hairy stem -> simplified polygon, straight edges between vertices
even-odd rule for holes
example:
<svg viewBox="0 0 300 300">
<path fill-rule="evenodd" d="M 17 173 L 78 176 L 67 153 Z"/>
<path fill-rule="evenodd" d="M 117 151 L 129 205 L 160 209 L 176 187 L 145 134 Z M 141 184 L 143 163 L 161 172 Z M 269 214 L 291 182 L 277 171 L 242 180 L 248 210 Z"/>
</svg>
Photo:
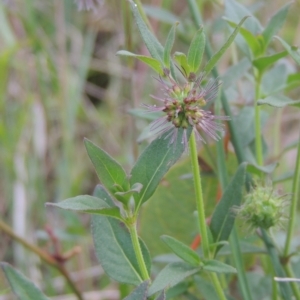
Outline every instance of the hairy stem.
<svg viewBox="0 0 300 300">
<path fill-rule="evenodd" d="M 209 244 L 206 226 L 206 221 L 205 214 L 203 197 L 200 172 L 198 161 L 198 157 L 196 140 L 194 131 L 192 132 L 189 142 L 190 152 L 194 182 L 195 196 L 198 215 L 199 227 L 200 233 L 202 240 L 202 246 L 204 258 L 210 258 L 210 253 Z M 211 273 L 210 277 L 211 277 L 214 287 L 218 295 L 220 300 L 227 300 L 225 295 L 222 287 L 219 281 L 217 274 Z"/>
<path fill-rule="evenodd" d="M 209 250 L 209 244 L 207 232 L 206 227 L 206 221 L 205 214 L 203 197 L 201 181 L 200 172 L 198 161 L 198 157 L 196 140 L 194 131 L 192 132 L 189 143 L 190 148 L 190 152 L 192 167 L 193 176 L 194 180 L 194 185 L 196 201 L 198 216 L 200 234 L 201 234 L 203 252 L 204 256 L 204 258 L 209 258 L 210 255 Z"/>
<path fill-rule="evenodd" d="M 298 145 L 296 162 L 295 171 L 293 178 L 292 192 L 292 196 L 290 208 L 289 219 L 288 224 L 287 237 L 285 243 L 284 252 L 284 256 L 287 257 L 290 253 L 290 248 L 293 235 L 293 231 L 297 212 L 297 203 L 299 194 L 300 176 L 300 134 L 299 137 L 299 141 Z"/>
<path fill-rule="evenodd" d="M 263 164 L 263 150 L 262 146 L 261 129 L 260 107 L 257 103 L 257 102 L 260 98 L 260 92 L 261 78 L 261 74 L 257 73 L 255 77 L 256 78 L 255 87 L 255 145 L 257 164 L 260 166 L 264 165 Z"/>
<path fill-rule="evenodd" d="M 128 224 L 128 226 L 130 233 L 133 246 L 138 263 L 142 277 L 143 281 L 148 280 L 150 279 L 146 265 L 144 259 L 140 245 L 138 236 L 137 232 L 136 221 L 131 224 Z"/>
</svg>

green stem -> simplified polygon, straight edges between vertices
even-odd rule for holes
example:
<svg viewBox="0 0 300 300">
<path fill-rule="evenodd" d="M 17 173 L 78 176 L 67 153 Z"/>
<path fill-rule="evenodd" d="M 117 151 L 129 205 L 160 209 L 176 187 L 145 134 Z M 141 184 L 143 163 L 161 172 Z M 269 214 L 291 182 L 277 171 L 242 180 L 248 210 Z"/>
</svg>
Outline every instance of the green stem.
<svg viewBox="0 0 300 300">
<path fill-rule="evenodd" d="M 208 259 L 210 255 L 209 250 L 209 244 L 206 226 L 206 221 L 205 214 L 203 197 L 201 181 L 200 172 L 198 161 L 198 157 L 196 140 L 194 131 L 192 133 L 189 142 L 190 151 L 192 168 L 194 181 L 194 185 L 196 201 L 198 216 L 200 235 L 201 234 L 202 245 L 204 258 Z"/>
<path fill-rule="evenodd" d="M 256 152 L 257 164 L 261 166 L 263 165 L 263 150 L 262 146 L 261 129 L 260 107 L 257 103 L 257 102 L 260 98 L 261 73 L 257 73 L 255 77 L 256 78 L 255 87 L 255 148 Z"/>
<path fill-rule="evenodd" d="M 210 276 L 215 289 L 217 294 L 218 294 L 219 298 L 219 299 L 223 300 L 227 300 L 226 295 L 225 297 L 224 291 L 221 285 L 218 277 L 216 273 L 211 273 L 211 275 Z"/>
<path fill-rule="evenodd" d="M 293 179 L 292 192 L 292 196 L 290 208 L 289 219 L 287 234 L 286 243 L 285 241 L 284 256 L 287 257 L 290 253 L 290 248 L 293 235 L 293 231 L 297 212 L 297 202 L 299 194 L 300 176 L 300 134 L 299 136 L 299 140 L 297 152 L 296 164 L 295 171 Z"/>
<path fill-rule="evenodd" d="M 300 293 L 299 284 L 298 286 L 297 282 L 290 282 L 290 284 L 291 286 L 296 300 L 300 300 Z M 294 273 L 289 264 L 285 264 L 287 265 L 284 265 L 284 269 L 286 273 L 289 278 L 295 278 L 295 277 Z"/>
<path fill-rule="evenodd" d="M 208 237 L 207 233 L 205 213 L 201 181 L 200 171 L 198 161 L 197 145 L 194 131 L 192 133 L 189 142 L 191 160 L 193 176 L 197 210 L 198 214 L 199 227 L 202 243 L 203 254 L 206 259 L 210 258 L 210 253 Z M 227 300 L 225 295 L 222 287 L 219 281 L 217 274 L 211 273 L 210 277 L 211 277 L 214 287 L 218 295 L 220 300 Z"/>
<path fill-rule="evenodd" d="M 128 226 L 130 233 L 133 246 L 134 250 L 137 260 L 141 273 L 143 281 L 148 280 L 150 279 L 147 268 L 145 263 L 140 245 L 138 236 L 137 232 L 136 221 L 135 221 L 130 224 L 128 224 Z"/>
<path fill-rule="evenodd" d="M 49 265 L 57 269 L 63 276 L 68 283 L 70 287 L 76 295 L 79 300 L 83 300 L 84 299 L 80 292 L 74 283 L 69 274 L 62 264 L 58 263 L 53 257 L 46 252 L 45 252 L 35 245 L 28 242 L 24 239 L 16 234 L 11 228 L 0 219 L 0 229 L 16 241 L 18 242 L 26 248 L 37 255 L 45 262 Z"/>
</svg>

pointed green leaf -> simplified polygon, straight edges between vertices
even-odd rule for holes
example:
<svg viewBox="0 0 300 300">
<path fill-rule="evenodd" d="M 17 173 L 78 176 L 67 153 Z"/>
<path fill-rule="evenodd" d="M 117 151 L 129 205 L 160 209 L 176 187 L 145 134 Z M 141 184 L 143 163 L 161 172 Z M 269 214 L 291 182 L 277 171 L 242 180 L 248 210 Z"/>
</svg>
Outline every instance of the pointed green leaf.
<svg viewBox="0 0 300 300">
<path fill-rule="evenodd" d="M 225 3 L 225 15 L 230 19 L 236 23 L 244 17 L 246 16 L 250 16 L 250 18 L 246 21 L 244 25 L 246 29 L 256 35 L 260 34 L 261 33 L 263 29 L 259 21 L 246 6 L 242 4 L 237 1 L 231 0 L 226 0 Z"/>
<path fill-rule="evenodd" d="M 148 287 L 150 282 L 149 281 L 145 281 L 139 285 L 130 295 L 123 299 L 124 300 L 146 300 L 147 298 Z"/>
<path fill-rule="evenodd" d="M 85 139 L 84 142 L 89 156 L 93 164 L 97 174 L 101 182 L 106 188 L 109 191 L 113 194 L 119 191 L 120 188 L 127 190 L 129 187 L 127 180 L 127 174 L 118 162 L 113 159 L 110 155 L 87 139 Z"/>
<path fill-rule="evenodd" d="M 161 236 L 161 238 L 176 255 L 188 263 L 195 266 L 199 266 L 200 262 L 200 258 L 199 258 L 198 254 L 189 247 L 176 239 L 166 235 Z"/>
<path fill-rule="evenodd" d="M 288 52 L 287 51 L 283 51 L 279 53 L 278 53 L 268 56 L 260 57 L 254 60 L 253 59 L 253 64 L 261 73 L 271 66 L 280 59 L 286 56 L 287 56 Z"/>
<path fill-rule="evenodd" d="M 127 56 L 134 57 L 138 59 L 146 64 L 150 67 L 157 73 L 161 75 L 163 75 L 163 71 L 161 62 L 154 58 L 142 55 L 138 55 L 128 51 L 124 50 L 121 50 L 117 52 L 116 55 Z"/>
<path fill-rule="evenodd" d="M 58 203 L 45 203 L 49 206 L 54 206 L 63 209 L 76 211 L 84 213 L 97 214 L 104 215 L 116 218 L 122 220 L 122 216 L 121 216 L 119 208 L 116 206 L 111 208 L 106 202 L 99 198 L 87 195 L 82 195 L 80 196 L 72 197 Z"/>
<path fill-rule="evenodd" d="M 281 43 L 283 46 L 288 52 L 298 65 L 300 65 L 300 52 L 299 48 L 295 46 L 291 46 L 284 41 L 284 40 L 277 36 L 276 35 L 276 39 L 278 39 Z"/>
<path fill-rule="evenodd" d="M 115 219 L 103 216 L 98 216 L 94 215 L 92 218 L 92 233 L 95 247 L 96 255 L 107 275 L 119 282 L 136 285 L 137 286 L 143 281 L 135 255 L 129 231 L 123 223 Z M 151 258 L 148 249 L 144 243 L 140 238 L 140 244 L 147 269 L 149 274 L 151 270 Z M 94 196 L 103 198 L 111 206 L 112 200 L 103 187 L 97 186 L 94 192 Z"/>
<path fill-rule="evenodd" d="M 32 282 L 22 274 L 7 263 L 1 262 L 0 265 L 12 289 L 13 293 L 17 296 L 19 300 L 49 300 L 49 298 L 44 295 L 35 285 L 33 282 Z"/>
<path fill-rule="evenodd" d="M 200 67 L 205 47 L 205 35 L 203 31 L 203 27 L 201 27 L 197 32 L 194 37 L 190 45 L 188 52 L 187 58 L 188 64 L 190 67 L 190 71 L 196 73 Z"/>
<path fill-rule="evenodd" d="M 114 194 L 117 195 L 122 195 L 122 196 L 126 195 L 130 195 L 130 196 L 134 194 L 135 193 L 140 193 L 142 189 L 143 185 L 140 183 L 135 183 L 131 188 L 130 190 L 123 192 L 118 192 Z"/>
<path fill-rule="evenodd" d="M 229 37 L 228 39 L 218 52 L 213 55 L 204 68 L 204 71 L 208 74 L 213 68 L 229 47 L 234 40 L 240 29 L 242 25 L 248 17 L 248 15 L 241 20 L 233 32 Z"/>
<path fill-rule="evenodd" d="M 115 205 L 111 197 L 104 187 L 102 185 L 98 184 L 95 188 L 93 192 L 93 195 L 96 197 L 101 199 L 108 204 L 109 207 L 115 207 Z"/>
<path fill-rule="evenodd" d="M 263 176 L 262 172 L 268 174 L 272 173 L 278 165 L 278 162 L 277 162 L 264 166 L 260 166 L 252 163 L 247 165 L 247 171 L 251 173 L 255 174 L 259 176 Z"/>
<path fill-rule="evenodd" d="M 134 195 L 136 205 L 136 209 L 138 209 L 140 205 L 150 198 L 156 189 L 160 181 L 169 169 L 180 157 L 185 149 L 185 145 L 182 142 L 184 138 L 183 136 L 185 133 L 182 129 L 178 129 L 177 138 L 172 145 L 170 142 L 170 137 L 168 137 L 169 131 L 160 137 L 156 138 L 144 151 L 141 155 L 131 171 L 130 183 L 133 184 L 137 182 L 141 183 L 143 186 L 140 193 Z M 191 133 L 192 128 L 190 127 L 186 132 L 188 140 Z"/>
<path fill-rule="evenodd" d="M 254 57 L 257 57 L 261 52 L 262 54 L 262 46 L 259 41 L 257 37 L 250 31 L 244 28 L 240 28 L 240 33 L 243 37 L 247 43 Z M 226 18 L 223 19 L 226 20 L 231 27 L 235 28 L 237 25 L 238 24 Z"/>
<path fill-rule="evenodd" d="M 174 43 L 175 37 L 176 28 L 179 23 L 177 21 L 177 23 L 173 25 L 168 35 L 165 46 L 164 51 L 164 63 L 165 67 L 170 68 L 170 61 L 171 51 Z"/>
<path fill-rule="evenodd" d="M 200 271 L 202 269 L 199 267 L 194 267 L 184 262 L 177 262 L 169 264 L 157 275 L 157 276 L 150 287 L 148 292 L 148 296 L 150 296 L 165 289 L 165 288 L 169 288 L 177 284 L 182 281 L 186 278 Z"/>
<path fill-rule="evenodd" d="M 242 193 L 245 179 L 246 169 L 247 163 L 242 163 L 239 167 L 231 181 L 224 192 L 222 197 L 220 201 L 216 207 L 213 213 L 211 220 L 210 227 L 215 243 L 221 241 L 227 241 L 233 226 L 235 217 L 232 211 L 232 207 L 240 205 L 242 198 Z M 218 247 L 216 251 L 218 251 Z"/>
<path fill-rule="evenodd" d="M 207 260 L 204 262 L 203 269 L 203 270 L 211 272 L 220 273 L 236 273 L 237 271 L 235 268 L 229 265 L 216 260 Z"/>
<path fill-rule="evenodd" d="M 275 13 L 275 15 L 271 18 L 266 27 L 262 33 L 262 35 L 264 39 L 265 48 L 267 47 L 273 37 L 282 27 L 286 19 L 287 14 L 290 6 L 292 3 L 290 2 L 285 5 Z"/>
<path fill-rule="evenodd" d="M 263 99 L 258 100 L 257 104 L 260 105 L 268 105 L 280 108 L 283 107 L 290 105 L 298 105 L 300 104 L 300 100 L 294 100 L 283 95 L 271 95 Z"/>
<path fill-rule="evenodd" d="M 179 52 L 175 52 L 174 55 L 174 59 L 181 68 L 185 74 L 187 76 L 188 76 L 190 72 L 190 68 L 188 64 L 186 55 L 183 53 Z"/>
<path fill-rule="evenodd" d="M 128 0 L 131 6 L 131 7 L 134 17 L 142 38 L 149 52 L 153 58 L 161 62 L 162 64 L 163 60 L 163 54 L 164 50 L 163 47 L 149 29 L 143 20 L 138 10 L 137 6 L 132 0 Z"/>
<path fill-rule="evenodd" d="M 92 218 L 92 233 L 97 257 L 106 273 L 113 279 L 119 282 L 136 285 L 139 285 L 143 280 L 135 255 L 130 235 L 125 225 L 121 222 L 115 219 L 102 216 L 98 216 L 94 215 Z M 140 239 L 140 243 L 148 271 L 150 274 L 151 263 L 151 259 L 148 251 L 144 243 Z"/>
</svg>

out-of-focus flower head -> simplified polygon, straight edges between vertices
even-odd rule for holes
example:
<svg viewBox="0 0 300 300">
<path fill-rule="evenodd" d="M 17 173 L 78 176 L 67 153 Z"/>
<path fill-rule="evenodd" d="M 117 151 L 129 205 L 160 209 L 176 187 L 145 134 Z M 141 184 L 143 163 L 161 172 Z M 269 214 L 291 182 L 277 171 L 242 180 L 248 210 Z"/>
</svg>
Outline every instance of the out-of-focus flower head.
<svg viewBox="0 0 300 300">
<path fill-rule="evenodd" d="M 169 134 L 165 137 L 170 139 L 170 144 L 176 143 L 178 133 L 178 129 L 183 128 L 184 132 L 182 138 L 182 142 L 187 147 L 188 142 L 187 133 L 188 126 L 192 126 L 198 140 L 205 141 L 201 135 L 204 133 L 215 140 L 219 140 L 224 130 L 224 125 L 216 120 L 229 120 L 229 117 L 225 116 L 216 116 L 210 111 L 204 109 L 205 105 L 216 97 L 220 83 L 216 80 L 209 80 L 207 84 L 204 87 L 201 85 L 204 78 L 204 74 L 201 74 L 192 81 L 187 81 L 182 87 L 174 81 L 170 75 L 168 70 L 165 70 L 165 74 L 169 82 L 166 82 L 163 78 L 156 79 L 161 83 L 164 93 L 163 97 L 159 97 L 152 95 L 150 96 L 158 101 L 163 105 L 158 106 L 154 105 L 144 105 L 147 109 L 148 112 L 163 112 L 163 116 L 152 122 L 150 129 L 161 135 L 169 131 Z"/>
<path fill-rule="evenodd" d="M 101 5 L 103 1 L 104 0 L 75 0 L 76 4 L 77 4 L 78 10 L 90 10 L 97 11 L 97 7 Z"/>
<path fill-rule="evenodd" d="M 286 219 L 286 214 L 285 209 L 288 203 L 286 199 L 286 195 L 280 196 L 274 191 L 270 185 L 262 186 L 258 184 L 250 193 L 246 195 L 244 204 L 237 208 L 234 208 L 234 211 L 237 215 L 237 217 L 243 220 L 253 229 L 259 228 L 268 229 L 272 227 L 276 227 L 278 228 L 282 227 L 283 223 Z"/>
</svg>

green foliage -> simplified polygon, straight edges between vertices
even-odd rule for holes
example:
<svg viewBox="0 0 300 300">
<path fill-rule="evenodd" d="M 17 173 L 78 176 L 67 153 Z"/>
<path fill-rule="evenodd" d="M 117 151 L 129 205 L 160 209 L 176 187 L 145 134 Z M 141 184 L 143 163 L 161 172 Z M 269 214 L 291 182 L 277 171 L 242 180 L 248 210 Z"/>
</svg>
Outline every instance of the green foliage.
<svg viewBox="0 0 300 300">
<path fill-rule="evenodd" d="M 164 235 L 161 238 L 175 254 L 186 262 L 191 264 L 192 265 L 196 266 L 200 264 L 200 259 L 197 253 L 191 249 L 191 248 L 179 241 L 169 236 Z"/>
<path fill-rule="evenodd" d="M 138 11 L 137 5 L 131 0 L 129 0 L 130 5 L 138 28 L 141 36 L 142 37 L 144 42 L 152 57 L 157 60 L 163 63 L 164 49 L 163 47 L 156 38 L 151 32 L 143 20 L 141 16 Z"/>
<path fill-rule="evenodd" d="M 187 64 L 188 62 L 190 72 L 197 73 L 201 65 L 203 55 L 205 47 L 205 37 L 202 26 L 197 32 L 194 37 L 190 45 L 187 56 Z"/>
<path fill-rule="evenodd" d="M 221 273 L 236 273 L 236 269 L 229 265 L 216 260 L 206 260 L 205 262 L 204 260 L 203 270 L 210 272 Z"/>
<path fill-rule="evenodd" d="M 144 281 L 146 282 L 141 283 L 130 295 L 123 299 L 126 300 L 137 300 L 146 299 L 147 297 L 148 288 L 149 284 L 149 281 Z"/>
<path fill-rule="evenodd" d="M 242 163 L 239 167 L 234 177 L 226 189 L 212 216 L 210 227 L 215 244 L 221 241 L 225 241 L 228 239 L 234 224 L 235 217 L 232 210 L 234 206 L 239 206 L 242 200 L 242 195 L 244 183 L 245 181 L 246 163 Z M 220 248 L 218 246 L 217 250 Z"/>
<path fill-rule="evenodd" d="M 128 186 L 127 174 L 124 170 L 110 155 L 100 148 L 93 144 L 93 143 L 86 139 L 85 144 L 88 154 L 94 166 L 98 176 L 102 184 L 113 194 L 119 191 L 124 191 Z M 118 197 L 116 198 L 123 199 Z"/>
<path fill-rule="evenodd" d="M 136 58 L 143 62 L 149 66 L 157 73 L 161 75 L 163 75 L 163 71 L 161 62 L 158 60 L 151 57 L 146 56 L 142 55 L 138 55 L 125 50 L 121 50 L 116 53 L 116 54 L 122 56 L 127 56 Z"/>
<path fill-rule="evenodd" d="M 176 28 L 178 24 L 177 22 L 175 25 L 173 25 L 169 33 L 167 38 L 166 43 L 164 50 L 164 64 L 166 68 L 170 68 L 170 60 L 171 52 L 174 42 L 175 38 Z"/>
<path fill-rule="evenodd" d="M 31 299 L 40 300 L 49 300 L 35 285 L 35 284 L 28 279 L 22 274 L 18 271 L 16 270 L 8 264 L 2 262 L 0 265 L 10 285 L 13 292 L 18 298 L 20 300 L 33 300 Z"/>
<path fill-rule="evenodd" d="M 138 183 L 141 183 L 143 186 L 140 193 L 136 194 L 134 198 L 136 205 L 136 209 L 138 209 L 140 205 L 150 198 L 156 189 L 159 183 L 165 174 L 169 169 L 180 157 L 185 149 L 185 147 L 182 141 L 182 137 L 184 133 L 181 128 L 178 132 L 177 138 L 174 144 L 170 145 L 170 141 L 166 136 L 170 133 L 168 132 L 161 137 L 154 140 L 144 151 L 141 155 L 131 171 L 130 176 L 130 181 L 131 185 Z M 188 137 L 191 132 L 191 127 L 188 131 Z"/>
<path fill-rule="evenodd" d="M 229 37 L 222 47 L 221 46 L 220 50 L 213 55 L 205 66 L 204 69 L 204 70 L 207 74 L 211 72 L 211 71 L 217 63 L 222 56 L 223 56 L 225 52 L 230 46 L 234 40 L 239 31 L 241 27 L 248 17 L 247 16 L 241 19 L 241 20 L 236 27 L 233 32 Z"/>
<path fill-rule="evenodd" d="M 53 206 L 64 209 L 69 210 L 85 213 L 97 214 L 109 216 L 117 219 L 122 220 L 122 216 L 121 216 L 119 208 L 115 206 L 114 207 L 110 207 L 105 201 L 97 197 L 95 197 L 87 195 L 82 195 L 72 198 L 70 198 L 58 203 L 48 203 L 48 205 Z"/>
<path fill-rule="evenodd" d="M 1 116 L 0 133 L 1 146 L 0 159 L 2 170 L 0 199 L 4 199 L 0 228 L 13 239 L 13 251 L 4 237 L 2 244 L 4 257 L 21 269 L 42 272 L 45 294 L 56 297 L 56 284 L 51 280 L 60 272 L 78 298 L 82 298 L 68 271 L 80 268 L 71 259 L 81 244 L 89 218 L 63 211 L 68 210 L 92 214 L 92 233 L 96 255 L 105 273 L 90 280 L 87 275 L 85 287 L 105 291 L 111 279 L 119 282 L 119 297 L 129 300 L 202 299 L 233 299 L 231 295 L 246 300 L 267 298 L 300 299 L 300 290 L 296 282 L 272 282 L 272 277 L 299 277 L 296 261 L 297 200 L 300 174 L 300 143 L 292 138 L 299 134 L 298 118 L 300 75 L 297 68 L 300 63 L 300 49 L 290 44 L 298 25 L 297 4 L 288 3 L 278 8 L 275 2 L 264 6 L 262 1 L 247 1 L 247 7 L 239 1 L 226 0 L 224 6 L 225 22 L 219 18 L 222 12 L 208 2 L 188 0 L 189 11 L 171 0 L 162 1 L 160 7 L 142 5 L 140 0 L 120 1 L 120 8 L 107 1 L 99 10 L 93 7 L 98 1 L 87 2 L 75 1 L 79 6 L 90 5 L 95 14 L 77 13 L 71 0 L 47 4 L 17 0 L 16 5 L 0 4 L 0 112 Z M 1 263 L 3 273 L 18 299 L 48 299 L 24 276 L 6 263 Z M 264 183 L 273 179 L 272 193 L 279 181 L 282 193 L 292 194 L 291 201 L 284 201 L 280 194 L 276 199 L 269 192 L 265 195 L 248 193 L 258 181 Z M 244 225 L 251 218 L 258 230 L 253 236 L 244 238 L 244 226 L 234 227 L 236 211 L 244 218 L 237 224 Z M 164 93 L 157 91 L 145 69 L 133 63 L 133 57 L 143 62 L 157 74 Z M 89 135 L 100 147 L 85 139 L 86 149 L 101 183 L 96 188 L 92 197 L 88 195 L 98 181 L 86 159 L 81 137 Z M 79 265 L 86 271 L 95 261 L 89 261 L 92 241 L 86 239 Z M 46 271 L 31 255 L 37 255 L 50 265 L 70 260 L 65 268 Z M 282 252 L 282 233 L 272 232 L 272 240 L 265 228 L 278 226 L 285 217 L 289 226 L 281 229 L 287 237 Z M 53 211 L 49 223 L 41 210 L 47 200 L 49 205 L 64 209 Z M 132 25 L 133 19 L 150 56 L 145 55 Z M 189 136 L 198 130 L 202 136 L 197 146 L 192 135 L 191 150 L 187 146 Z M 211 85 L 209 76 L 223 79 L 222 91 Z M 174 126 L 169 132 L 153 139 L 154 134 L 164 131 L 160 124 Z M 164 104 L 163 108 L 149 104 L 149 94 Z M 189 156 L 176 163 L 186 149 L 192 153 L 192 175 Z M 293 168 L 289 151 L 297 148 L 298 155 Z M 124 61 L 113 55 L 122 43 L 128 51 L 120 50 L 116 55 L 129 57 Z M 221 134 L 217 146 L 210 137 L 216 130 Z M 144 109 L 139 109 L 141 102 L 155 113 L 146 115 Z M 125 113 L 128 109 L 139 120 L 129 120 Z M 36 237 L 37 245 L 24 238 L 27 234 Z M 232 119 L 223 124 L 221 102 L 224 113 Z M 218 75 L 218 63 L 222 58 L 222 76 Z M 1 295 L 8 289 L 0 279 Z M 89 26 L 97 19 L 97 32 Z M 148 246 L 152 255 L 163 254 L 151 261 Z M 71 292 L 66 287 L 59 289 L 62 294 Z M 159 119 L 156 127 L 148 122 Z M 13 231 L 2 220 L 12 223 Z M 123 23 L 106 21 L 123 19 Z M 138 229 L 147 246 L 138 236 Z M 291 203 L 289 213 L 284 207 Z M 42 230 L 46 221 L 47 233 Z M 246 201 L 242 204 L 243 190 Z M 118 65 L 121 60 L 126 66 Z M 258 268 L 261 274 L 253 272 Z"/>
<path fill-rule="evenodd" d="M 185 279 L 186 278 L 199 272 L 201 269 L 200 267 L 196 267 L 192 266 L 191 265 L 184 262 L 177 262 L 169 264 L 157 275 L 157 276 L 150 287 L 148 292 L 148 296 L 150 296 L 165 289 L 165 288 L 169 288 L 174 286 Z"/>
</svg>

